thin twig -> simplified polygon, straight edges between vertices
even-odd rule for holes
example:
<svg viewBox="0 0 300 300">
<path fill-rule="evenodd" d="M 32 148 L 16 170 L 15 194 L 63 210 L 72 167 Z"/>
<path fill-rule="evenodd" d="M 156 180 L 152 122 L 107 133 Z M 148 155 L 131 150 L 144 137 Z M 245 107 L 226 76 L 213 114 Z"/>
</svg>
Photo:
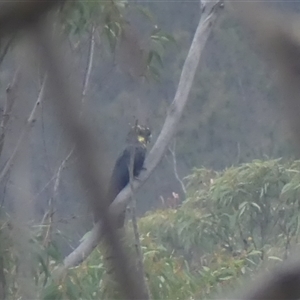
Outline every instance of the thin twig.
<svg viewBox="0 0 300 300">
<path fill-rule="evenodd" d="M 44 96 L 44 92 L 46 80 L 46 76 L 45 75 L 42 86 L 39 93 L 37 100 L 34 105 L 34 106 L 26 123 L 20 135 L 14 150 L 13 151 L 10 157 L 6 163 L 0 174 L 0 182 L 1 182 L 14 163 L 14 160 L 23 142 L 28 135 L 32 127 L 36 120 L 36 117 L 37 109 Z"/>
<path fill-rule="evenodd" d="M 186 190 L 185 186 L 183 182 L 180 178 L 178 174 L 177 166 L 176 153 L 176 139 L 174 139 L 173 147 L 173 151 L 170 146 L 168 148 L 172 156 L 173 162 L 173 168 L 175 177 L 180 184 L 182 189 L 184 193 L 185 194 L 186 194 Z"/>
<path fill-rule="evenodd" d="M 50 243 L 52 234 L 53 221 L 54 213 L 54 207 L 56 200 L 58 196 L 58 190 L 60 182 L 61 174 L 66 165 L 67 162 L 70 158 L 73 152 L 74 148 L 73 148 L 68 155 L 62 162 L 56 174 L 56 178 L 54 184 L 53 192 L 53 196 L 49 199 L 49 209 L 47 213 L 49 220 L 49 222 L 44 240 L 44 246 L 46 246 Z"/>
<path fill-rule="evenodd" d="M 18 68 L 14 75 L 12 82 L 9 85 L 6 90 L 6 96 L 2 118 L 0 126 L 0 156 L 1 156 L 3 149 L 4 145 L 5 135 L 8 123 L 11 115 L 12 109 L 16 99 L 16 92 L 20 76 L 20 69 Z"/>
<path fill-rule="evenodd" d="M 0 65 L 1 65 L 8 52 L 8 51 L 10 48 L 16 37 L 16 34 L 13 35 L 8 38 L 8 40 L 3 48 L 3 49 L 0 55 Z"/>
<path fill-rule="evenodd" d="M 92 25 L 90 40 L 89 49 L 89 53 L 87 61 L 87 65 L 84 79 L 81 97 L 81 108 L 80 117 L 82 116 L 83 110 L 83 106 L 85 102 L 88 89 L 90 80 L 91 73 L 93 65 L 94 58 L 95 40 L 95 25 Z"/>
</svg>

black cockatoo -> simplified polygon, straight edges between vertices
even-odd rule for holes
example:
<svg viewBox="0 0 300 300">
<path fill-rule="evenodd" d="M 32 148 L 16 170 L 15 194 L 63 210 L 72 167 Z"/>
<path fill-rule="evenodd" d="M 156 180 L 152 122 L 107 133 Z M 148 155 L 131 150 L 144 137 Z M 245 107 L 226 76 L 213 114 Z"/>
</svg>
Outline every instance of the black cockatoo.
<svg viewBox="0 0 300 300">
<path fill-rule="evenodd" d="M 129 182 L 130 178 L 129 174 L 130 160 L 132 153 L 134 153 L 133 176 L 136 177 L 138 176 L 143 168 L 144 161 L 146 156 L 147 145 L 150 141 L 151 137 L 151 130 L 147 127 L 141 126 L 136 124 L 136 125 L 132 127 L 127 137 L 127 146 L 123 152 L 116 161 L 112 174 L 107 195 L 107 200 L 109 205 L 113 202 L 116 197 L 121 191 Z M 125 217 L 126 211 L 118 218 L 118 229 L 124 226 Z"/>
</svg>

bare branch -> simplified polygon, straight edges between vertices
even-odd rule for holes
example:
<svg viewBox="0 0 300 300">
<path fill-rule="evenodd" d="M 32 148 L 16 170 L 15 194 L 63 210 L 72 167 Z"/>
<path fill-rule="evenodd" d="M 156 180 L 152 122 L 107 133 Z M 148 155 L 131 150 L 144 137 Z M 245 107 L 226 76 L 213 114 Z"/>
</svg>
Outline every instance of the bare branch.
<svg viewBox="0 0 300 300">
<path fill-rule="evenodd" d="M 183 67 L 178 87 L 173 101 L 169 109 L 164 125 L 160 134 L 148 157 L 146 158 L 145 167 L 147 169 L 140 174 L 138 182 L 136 179 L 133 183 L 134 190 L 141 186 L 152 173 L 162 158 L 167 149 L 169 143 L 174 135 L 188 99 L 188 97 L 200 58 L 203 49 L 217 17 L 218 8 L 223 0 L 214 0 L 207 3 L 207 7 L 202 15 L 188 54 Z M 101 228 L 102 224 L 99 221 L 92 230 L 90 236 L 86 239 L 70 254 L 65 258 L 62 270 L 78 264 L 88 257 L 99 242 L 101 238 Z M 126 186 L 119 194 L 110 206 L 109 210 L 112 215 L 117 216 L 122 213 L 130 201 L 131 194 L 130 187 Z"/>
<path fill-rule="evenodd" d="M 88 89 L 90 78 L 91 73 L 93 64 L 94 57 L 95 39 L 95 27 L 96 26 L 92 25 L 90 41 L 88 58 L 87 61 L 88 61 L 86 70 L 85 75 L 82 91 L 81 100 L 81 112 L 80 116 L 82 115 L 82 111 Z"/>
<path fill-rule="evenodd" d="M 1 65 L 3 61 L 6 56 L 8 51 L 10 48 L 16 37 L 16 34 L 15 34 L 11 36 L 10 36 L 6 42 L 6 43 L 1 52 L 0 57 L 0 65 Z"/>
<path fill-rule="evenodd" d="M 14 150 L 13 151 L 10 157 L 6 163 L 0 174 L 0 182 L 1 182 L 14 163 L 14 160 L 25 138 L 27 138 L 32 126 L 36 120 L 36 117 L 37 109 L 44 96 L 44 92 L 46 81 L 46 77 L 45 75 L 42 86 L 39 93 L 37 100 L 34 105 L 34 106 L 26 123 L 20 135 Z"/>
<path fill-rule="evenodd" d="M 58 169 L 58 170 L 55 176 L 56 177 L 55 179 L 53 191 L 53 195 L 49 200 L 49 209 L 43 219 L 47 216 L 48 216 L 49 222 L 44 240 L 44 246 L 46 246 L 51 240 L 53 221 L 54 211 L 54 207 L 56 200 L 58 196 L 58 190 L 60 182 L 61 176 L 61 174 L 67 163 L 73 153 L 74 149 L 74 146 L 73 148 L 62 162 Z"/>
<path fill-rule="evenodd" d="M 7 127 L 11 114 L 14 103 L 15 103 L 17 86 L 19 81 L 20 74 L 20 70 L 18 69 L 15 73 L 12 81 L 9 85 L 6 90 L 6 96 L 2 118 L 0 126 L 1 133 L 0 134 L 0 157 L 1 155 L 3 150 L 6 131 Z"/>
<path fill-rule="evenodd" d="M 176 140 L 174 139 L 173 147 L 173 151 L 170 146 L 168 149 L 170 152 L 172 156 L 173 162 L 173 168 L 175 177 L 181 186 L 182 190 L 183 190 L 184 194 L 186 194 L 186 190 L 185 186 L 183 182 L 180 178 L 178 174 L 177 166 L 176 153 Z"/>
</svg>

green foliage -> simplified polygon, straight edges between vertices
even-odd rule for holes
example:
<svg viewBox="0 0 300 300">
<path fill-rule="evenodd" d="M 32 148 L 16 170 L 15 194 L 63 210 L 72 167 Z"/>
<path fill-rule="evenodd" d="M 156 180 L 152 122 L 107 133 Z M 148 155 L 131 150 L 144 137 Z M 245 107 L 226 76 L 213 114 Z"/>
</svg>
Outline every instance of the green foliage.
<svg viewBox="0 0 300 300">
<path fill-rule="evenodd" d="M 261 161 L 257 160 L 237 167 L 232 167 L 220 172 L 204 169 L 194 169 L 193 173 L 187 177 L 188 197 L 180 209 L 160 211 L 148 215 L 140 220 L 140 227 L 142 232 L 146 232 L 160 244 L 176 255 L 183 255 L 194 272 L 206 275 L 206 283 L 210 282 L 208 294 L 222 291 L 224 287 L 222 281 L 226 281 L 225 287 L 229 287 L 236 284 L 237 280 L 245 275 L 249 276 L 263 264 L 267 262 L 274 264 L 286 257 L 292 245 L 298 244 L 299 226 L 299 203 L 300 161 L 286 162 L 279 160 Z"/>
<path fill-rule="evenodd" d="M 19 258 L 26 259 L 30 262 L 31 270 L 27 270 L 28 282 L 33 284 L 35 286 L 38 293 L 42 293 L 51 280 L 51 273 L 53 269 L 61 260 L 61 256 L 54 240 L 48 240 L 48 230 L 49 226 L 38 226 L 31 228 L 30 235 L 28 235 L 28 230 L 24 228 L 15 228 L 10 224 L 9 217 L 1 215 L 0 237 L 1 243 L 0 255 L 4 262 L 3 271 L 5 276 L 6 286 L 6 295 L 7 299 L 18 299 L 21 295 L 22 291 L 20 283 L 20 275 L 21 273 L 20 268 L 21 262 Z M 26 244 L 20 245 L 19 235 L 22 235 L 22 239 Z M 14 222 L 14 226 L 18 226 Z"/>
<path fill-rule="evenodd" d="M 171 43 L 176 44 L 175 40 L 171 35 L 164 32 L 154 23 L 154 18 L 150 11 L 146 7 L 131 5 L 130 8 L 141 14 L 150 22 L 153 29 L 149 37 L 149 49 L 140 49 L 140 40 L 136 45 L 136 37 L 134 37 L 133 29 L 127 20 L 125 15 L 129 9 L 129 4 L 125 1 L 103 1 L 101 0 L 89 2 L 80 0 L 81 1 L 69 2 L 64 5 L 59 14 L 63 31 L 69 36 L 78 38 L 91 31 L 92 26 L 95 27 L 101 39 L 106 41 L 109 46 L 109 51 L 115 53 L 118 42 L 121 47 L 136 47 L 147 53 L 147 67 L 146 71 L 143 75 L 149 79 L 153 79 L 157 81 L 160 79 L 160 71 L 163 67 L 163 57 L 167 46 Z M 126 35 L 126 38 L 122 40 L 123 35 Z M 119 51 L 128 51 L 125 48 Z M 134 58 L 138 60 L 139 57 Z M 128 36 L 128 31 L 130 31 Z"/>
<path fill-rule="evenodd" d="M 81 265 L 74 268 L 70 269 L 64 278 L 58 283 L 54 281 L 49 281 L 46 287 L 43 291 L 42 296 L 43 299 L 103 299 L 103 289 L 101 289 L 102 281 L 105 276 L 105 269 L 99 258 L 101 255 L 97 249 L 87 262 L 82 263 Z M 94 260 L 96 256 L 97 260 Z"/>
<path fill-rule="evenodd" d="M 265 247 L 269 244 L 281 246 L 291 242 L 291 238 L 298 235 L 299 222 L 298 217 L 295 213 L 299 206 L 299 181 L 300 161 L 283 163 L 279 160 L 261 161 L 256 160 L 251 163 L 242 165 L 238 167 L 232 167 L 216 175 L 207 188 L 195 192 L 186 202 L 184 207 L 194 207 L 205 208 L 205 211 L 211 214 L 211 218 L 218 236 L 234 250 L 239 249 L 243 247 L 260 249 Z M 189 176 L 190 186 L 197 185 L 197 175 Z"/>
<path fill-rule="evenodd" d="M 164 65 L 163 64 L 163 57 L 167 48 L 170 44 L 177 45 L 176 41 L 172 35 L 165 33 L 160 29 L 156 26 L 155 27 L 150 37 L 151 44 L 150 45 L 150 50 L 148 55 L 147 66 L 148 74 L 146 74 L 146 78 L 152 78 L 157 81 L 159 81 L 161 74 L 160 69 L 163 69 Z"/>
<path fill-rule="evenodd" d="M 199 246 L 202 252 L 210 251 L 211 248 L 217 245 L 221 245 L 231 252 L 246 250 L 247 251 L 258 250 L 263 252 L 268 250 L 270 245 L 275 245 L 283 248 L 287 243 L 298 242 L 299 220 L 298 216 L 295 212 L 299 206 L 299 178 L 300 161 L 282 163 L 281 160 L 258 161 L 229 168 L 221 172 L 216 172 L 204 169 L 195 169 L 192 175 L 187 177 L 188 197 L 180 209 L 176 210 L 169 210 L 148 215 L 140 221 L 141 230 L 150 232 L 164 244 L 181 250 L 187 255 L 194 251 L 194 246 Z"/>
<path fill-rule="evenodd" d="M 181 207 L 177 209 L 161 210 L 151 213 L 139 220 L 142 247 L 147 280 L 154 299 L 181 299 L 197 297 L 203 299 L 211 299 L 214 295 L 223 294 L 240 284 L 243 278 L 252 276 L 256 271 L 268 261 L 268 266 L 275 264 L 282 260 L 289 250 L 291 245 L 297 243 L 298 229 L 298 219 L 297 208 L 299 204 L 299 182 L 300 162 L 283 162 L 279 160 L 257 161 L 230 168 L 220 172 L 204 169 L 195 169 L 191 175 L 187 177 L 188 197 Z M 103 262 L 103 258 L 98 249 L 93 254 L 91 258 L 81 266 L 76 268 L 76 272 L 70 273 L 73 282 L 79 281 L 86 290 L 81 289 L 81 293 L 87 299 L 93 295 L 102 298 L 121 299 L 122 295 L 118 293 L 114 280 L 107 276 Z M 128 249 L 132 252 L 133 236 L 131 226 L 127 240 Z M 95 282 L 101 283 L 95 289 Z"/>
<path fill-rule="evenodd" d="M 258 160 L 219 172 L 205 169 L 194 169 L 192 174 L 187 177 L 188 197 L 179 209 L 162 210 L 151 213 L 139 220 L 140 236 L 147 280 L 154 299 L 184 299 L 193 298 L 210 299 L 215 295 L 220 295 L 238 286 L 243 278 L 252 276 L 261 266 L 268 267 L 281 261 L 287 254 L 291 246 L 298 243 L 299 220 L 298 216 L 299 204 L 300 161 L 284 162 L 280 159 L 264 161 Z M 97 248 L 88 259 L 79 266 L 71 269 L 59 283 L 54 282 L 51 276 L 53 270 L 61 259 L 53 241 L 45 246 L 46 231 L 41 226 L 34 230 L 31 237 L 33 279 L 42 299 L 122 299 L 115 281 L 106 272 L 103 256 L 103 246 Z M 19 291 L 17 277 L 18 254 L 10 242 L 6 224 L 1 231 L 2 246 L 1 255 L 5 257 L 5 272 L 7 279 L 10 299 L 17 299 Z M 126 248 L 135 258 L 133 231 L 129 225 L 126 240 Z M 132 269 L 137 262 L 132 261 Z"/>
</svg>

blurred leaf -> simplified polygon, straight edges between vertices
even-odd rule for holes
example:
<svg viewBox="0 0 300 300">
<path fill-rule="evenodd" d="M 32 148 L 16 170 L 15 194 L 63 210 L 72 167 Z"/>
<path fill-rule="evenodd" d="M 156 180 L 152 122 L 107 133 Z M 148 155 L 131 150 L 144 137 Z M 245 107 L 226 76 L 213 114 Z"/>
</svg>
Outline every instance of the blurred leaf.
<svg viewBox="0 0 300 300">
<path fill-rule="evenodd" d="M 59 250 L 56 245 L 52 242 L 47 249 L 47 254 L 51 257 L 57 262 L 61 262 L 62 258 Z"/>
<path fill-rule="evenodd" d="M 268 256 L 269 261 L 270 260 L 283 261 L 281 258 L 274 256 Z"/>
<path fill-rule="evenodd" d="M 48 285 L 43 291 L 43 296 L 41 297 L 45 300 L 61 300 L 63 296 L 62 292 L 58 289 L 56 285 L 52 284 Z"/>
<path fill-rule="evenodd" d="M 43 286 L 45 286 L 49 277 L 50 277 L 50 274 L 47 266 L 45 262 L 44 261 L 43 257 L 40 255 L 37 256 L 39 262 L 41 263 L 42 271 L 44 272 L 45 276 Z"/>
</svg>

